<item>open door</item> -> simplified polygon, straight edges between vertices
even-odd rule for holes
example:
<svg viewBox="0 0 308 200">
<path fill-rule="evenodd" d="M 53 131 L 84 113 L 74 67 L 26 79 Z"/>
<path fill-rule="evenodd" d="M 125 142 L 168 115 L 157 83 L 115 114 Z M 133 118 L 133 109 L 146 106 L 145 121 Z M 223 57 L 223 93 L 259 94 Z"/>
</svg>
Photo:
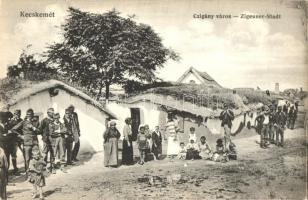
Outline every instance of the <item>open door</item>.
<svg viewBox="0 0 308 200">
<path fill-rule="evenodd" d="M 135 141 L 137 140 L 138 129 L 140 124 L 140 109 L 138 108 L 132 108 L 130 109 L 131 113 L 132 125 L 131 123 L 132 129 L 132 140 Z"/>
</svg>

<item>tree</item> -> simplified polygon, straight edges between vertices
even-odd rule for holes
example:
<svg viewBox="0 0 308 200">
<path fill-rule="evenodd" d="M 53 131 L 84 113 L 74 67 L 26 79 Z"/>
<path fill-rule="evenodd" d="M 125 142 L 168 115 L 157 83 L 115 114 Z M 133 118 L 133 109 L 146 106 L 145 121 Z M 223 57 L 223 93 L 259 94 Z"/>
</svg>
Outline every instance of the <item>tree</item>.
<svg viewBox="0 0 308 200">
<path fill-rule="evenodd" d="M 136 79 L 140 81 L 151 82 L 156 80 L 155 70 L 162 68 L 164 63 L 169 59 L 178 60 L 179 56 L 174 51 L 163 46 L 161 38 L 154 31 L 150 26 L 143 24 L 137 24 L 132 17 L 122 18 L 119 12 L 113 10 L 103 14 L 95 14 L 81 11 L 74 8 L 69 8 L 69 15 L 63 27 L 64 39 L 63 43 L 57 43 L 50 46 L 47 52 L 47 61 L 57 66 L 63 74 L 70 77 L 72 81 L 79 81 L 90 90 L 98 90 L 97 99 L 102 95 L 102 90 L 105 86 L 106 100 L 109 98 L 109 87 L 113 84 L 123 84 L 130 79 Z"/>
<path fill-rule="evenodd" d="M 27 53 L 24 49 L 21 54 L 17 63 L 18 64 L 8 66 L 8 69 L 7 76 L 15 78 L 20 77 L 22 73 L 26 79 L 35 80 L 40 80 L 48 78 L 51 75 L 56 74 L 56 69 L 47 66 L 46 63 L 40 60 L 36 59 L 34 55 Z"/>
</svg>

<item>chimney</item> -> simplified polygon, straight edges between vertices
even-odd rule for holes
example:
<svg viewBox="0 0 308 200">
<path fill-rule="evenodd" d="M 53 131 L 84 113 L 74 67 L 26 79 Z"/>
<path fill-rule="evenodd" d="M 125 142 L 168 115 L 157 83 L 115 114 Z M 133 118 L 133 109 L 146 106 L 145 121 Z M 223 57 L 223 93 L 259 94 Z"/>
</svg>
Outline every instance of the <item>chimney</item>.
<svg viewBox="0 0 308 200">
<path fill-rule="evenodd" d="M 279 83 L 275 83 L 275 93 L 279 94 L 280 90 L 279 92 Z"/>
</svg>

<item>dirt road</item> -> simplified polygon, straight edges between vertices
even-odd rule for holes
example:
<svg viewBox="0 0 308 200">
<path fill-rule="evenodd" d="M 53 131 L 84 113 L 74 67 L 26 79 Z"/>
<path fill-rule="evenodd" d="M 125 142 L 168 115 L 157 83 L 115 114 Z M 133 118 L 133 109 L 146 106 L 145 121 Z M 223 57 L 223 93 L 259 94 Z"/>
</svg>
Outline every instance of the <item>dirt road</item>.
<svg viewBox="0 0 308 200">
<path fill-rule="evenodd" d="M 227 163 L 217 163 L 210 161 L 197 160 L 195 161 L 180 161 L 178 160 L 171 162 L 167 159 L 148 162 L 143 166 L 136 165 L 132 166 L 124 166 L 114 169 L 110 169 L 103 167 L 103 153 L 100 152 L 94 155 L 89 161 L 85 162 L 81 165 L 70 168 L 67 174 L 60 172 L 47 178 L 47 186 L 44 188 L 46 199 L 50 200 L 79 199 L 89 200 L 102 199 L 223 199 L 305 199 L 307 181 L 305 176 L 307 163 L 307 142 L 303 128 L 294 130 L 285 130 L 286 144 L 284 148 L 273 146 L 267 149 L 260 149 L 257 143 L 259 139 L 257 135 L 253 135 L 233 140 L 237 147 L 239 154 L 239 159 L 236 161 L 231 161 Z M 8 186 L 9 199 L 27 200 L 31 198 L 31 185 L 20 177 L 12 181 L 16 184 Z"/>
</svg>

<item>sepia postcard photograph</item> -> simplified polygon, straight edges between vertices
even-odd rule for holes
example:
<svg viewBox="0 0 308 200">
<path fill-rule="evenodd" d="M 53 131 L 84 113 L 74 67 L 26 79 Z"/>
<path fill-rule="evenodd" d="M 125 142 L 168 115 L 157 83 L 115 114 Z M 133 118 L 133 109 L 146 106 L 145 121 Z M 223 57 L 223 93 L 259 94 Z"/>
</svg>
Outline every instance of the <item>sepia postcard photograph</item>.
<svg viewBox="0 0 308 200">
<path fill-rule="evenodd" d="M 43 0 L 0 0 L 0 200 L 155 200 L 210 200 L 214 199 L 231 200 L 308 200 L 307 164 L 308 148 L 308 0 Z"/>
</svg>

